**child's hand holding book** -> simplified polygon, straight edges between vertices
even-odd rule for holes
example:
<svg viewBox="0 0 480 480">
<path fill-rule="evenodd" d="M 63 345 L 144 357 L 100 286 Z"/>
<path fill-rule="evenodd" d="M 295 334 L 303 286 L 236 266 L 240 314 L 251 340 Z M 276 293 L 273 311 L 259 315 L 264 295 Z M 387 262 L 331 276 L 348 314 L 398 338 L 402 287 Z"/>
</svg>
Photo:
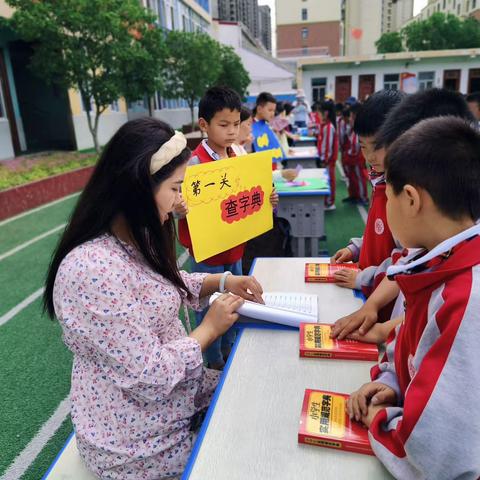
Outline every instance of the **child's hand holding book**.
<svg viewBox="0 0 480 480">
<path fill-rule="evenodd" d="M 367 301 L 360 309 L 355 312 L 336 321 L 332 330 L 332 337 L 342 340 L 357 330 L 360 335 L 365 335 L 378 320 L 378 309 Z"/>
<path fill-rule="evenodd" d="M 375 416 L 379 411 L 388 406 L 392 406 L 396 404 L 396 392 L 389 386 L 379 382 L 370 382 L 365 384 L 356 391 L 351 394 L 346 405 L 346 411 L 350 418 L 363 423 L 369 427 Z"/>
</svg>

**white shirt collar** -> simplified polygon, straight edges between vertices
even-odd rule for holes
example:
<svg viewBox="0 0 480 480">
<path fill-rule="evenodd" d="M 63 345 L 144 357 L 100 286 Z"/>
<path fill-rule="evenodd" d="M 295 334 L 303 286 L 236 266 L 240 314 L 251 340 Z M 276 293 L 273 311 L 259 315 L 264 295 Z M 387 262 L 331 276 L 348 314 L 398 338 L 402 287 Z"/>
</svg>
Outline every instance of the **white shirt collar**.
<svg viewBox="0 0 480 480">
<path fill-rule="evenodd" d="M 437 257 L 447 252 L 460 243 L 476 235 L 480 235 L 480 224 L 478 223 L 468 229 L 463 231 L 458 234 L 443 241 L 430 251 L 418 259 L 410 263 L 399 265 L 392 265 L 387 270 L 387 276 L 390 277 L 402 273 L 404 273 Z"/>
<path fill-rule="evenodd" d="M 208 139 L 203 139 L 202 141 L 202 145 L 209 155 L 213 160 L 219 160 L 221 159 L 220 155 L 213 150 L 207 143 Z"/>
</svg>

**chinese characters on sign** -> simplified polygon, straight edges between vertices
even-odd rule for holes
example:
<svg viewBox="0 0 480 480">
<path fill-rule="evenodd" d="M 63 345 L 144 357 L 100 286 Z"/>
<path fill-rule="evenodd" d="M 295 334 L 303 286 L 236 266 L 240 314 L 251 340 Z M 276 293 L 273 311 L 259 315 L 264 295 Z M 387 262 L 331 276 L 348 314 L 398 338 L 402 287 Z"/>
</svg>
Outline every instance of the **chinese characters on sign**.
<svg viewBox="0 0 480 480">
<path fill-rule="evenodd" d="M 272 160 L 278 153 L 276 149 L 243 156 L 218 160 L 188 167 L 184 181 L 183 194 L 189 209 L 187 219 L 193 246 L 193 251 L 196 261 L 198 262 L 243 243 L 271 229 L 273 224 L 272 209 L 268 200 L 272 189 Z"/>
<path fill-rule="evenodd" d="M 233 195 L 229 197 L 221 203 L 221 212 L 222 220 L 228 223 L 231 223 L 247 217 L 257 211 L 259 211 L 263 204 L 265 195 L 261 187 L 257 186 L 248 191 L 243 191 L 236 195 Z"/>
</svg>

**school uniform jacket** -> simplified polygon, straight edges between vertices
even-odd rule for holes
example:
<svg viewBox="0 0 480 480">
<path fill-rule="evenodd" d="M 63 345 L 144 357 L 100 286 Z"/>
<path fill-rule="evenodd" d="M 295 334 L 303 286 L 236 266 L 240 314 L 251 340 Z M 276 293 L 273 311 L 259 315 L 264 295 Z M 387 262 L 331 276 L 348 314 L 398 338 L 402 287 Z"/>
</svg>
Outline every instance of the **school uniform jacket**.
<svg viewBox="0 0 480 480">
<path fill-rule="evenodd" d="M 480 475 L 480 364 L 479 345 L 480 331 L 480 235 L 479 225 L 469 229 L 474 236 L 455 245 L 448 254 L 437 256 L 430 261 L 394 276 L 406 298 L 405 322 L 392 333 L 382 363 L 372 369 L 372 380 L 389 385 L 397 392 L 397 405 L 380 411 L 375 417 L 369 429 L 369 438 L 375 454 L 395 477 L 403 480 L 416 479 L 477 479 Z M 398 269 L 408 269 L 408 265 Z"/>
<path fill-rule="evenodd" d="M 325 122 L 321 124 L 320 133 L 318 137 L 317 145 L 319 156 L 321 161 L 328 165 L 334 165 L 337 159 L 338 155 L 338 139 L 335 128 L 331 122 Z"/>
<path fill-rule="evenodd" d="M 376 267 L 380 265 L 391 256 L 393 249 L 400 247 L 395 241 L 391 232 L 388 226 L 386 215 L 386 185 L 384 175 L 375 178 L 371 176 L 371 180 L 374 188 L 370 207 L 363 237 L 361 238 L 352 239 L 348 247 L 353 253 L 354 261 L 359 261 L 359 267 L 362 271 L 372 266 Z M 375 273 L 370 271 L 369 273 L 365 272 L 366 279 L 359 278 L 358 283 L 362 285 L 362 291 L 368 297 L 385 276 L 385 270 L 379 270 Z M 361 271 L 359 275 L 363 275 Z M 367 277 L 370 281 L 366 281 Z"/>
<path fill-rule="evenodd" d="M 208 265 L 213 266 L 227 265 L 235 263 L 243 257 L 245 246 L 244 242 L 239 245 L 207 259 L 202 262 Z M 188 164 L 192 165 L 202 163 L 210 162 L 215 160 L 215 154 L 208 146 L 205 141 L 202 141 L 192 153 L 192 157 Z M 187 221 L 185 218 L 178 220 L 178 231 L 180 243 L 185 247 L 189 249 L 191 255 L 194 256 L 193 248 Z M 233 150 L 229 148 L 229 157 L 236 156 Z"/>
</svg>

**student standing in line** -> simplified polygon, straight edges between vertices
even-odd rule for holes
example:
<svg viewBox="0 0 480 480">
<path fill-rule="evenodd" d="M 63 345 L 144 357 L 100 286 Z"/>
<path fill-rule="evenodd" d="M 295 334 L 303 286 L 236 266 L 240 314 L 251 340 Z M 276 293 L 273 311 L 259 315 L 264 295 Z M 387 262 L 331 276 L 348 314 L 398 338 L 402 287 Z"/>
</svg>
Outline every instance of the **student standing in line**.
<svg viewBox="0 0 480 480">
<path fill-rule="evenodd" d="M 47 277 L 44 304 L 49 316 L 58 318 L 63 330 L 63 340 L 73 354 L 71 385 L 71 413 L 79 451 L 88 468 L 102 479 L 153 480 L 179 478 L 191 452 L 194 434 L 210 401 L 219 379 L 219 372 L 204 368 L 202 354 L 214 340 L 229 329 L 238 317 L 235 312 L 245 298 L 260 300 L 261 287 L 254 278 L 221 274 L 186 273 L 178 270 L 175 255 L 175 226 L 171 213 L 181 198 L 180 190 L 190 153 L 184 136 L 165 123 L 152 118 L 143 118 L 125 123 L 105 147 L 92 176 L 81 196 L 53 257 Z M 213 292 L 226 289 L 237 295 L 224 295 L 214 302 L 201 324 L 188 335 L 179 318 L 179 310 L 182 304 L 198 310 L 204 308 Z"/>
<path fill-rule="evenodd" d="M 474 92 L 468 95 L 467 94 L 466 100 L 468 105 L 471 112 L 474 116 L 477 122 L 477 126 L 480 127 L 480 92 Z"/>
<path fill-rule="evenodd" d="M 396 317 L 403 312 L 403 299 L 399 296 L 399 289 L 397 284 L 385 278 L 386 269 L 392 264 L 404 262 L 404 253 L 402 249 L 394 248 L 388 258 L 378 266 L 373 265 L 352 276 L 346 269 L 335 274 L 338 285 L 350 288 L 374 289 L 364 305 L 357 311 L 337 321 L 333 329 L 333 334 L 342 338 L 358 328 L 364 335 L 378 319 L 381 311 L 394 300 L 397 299 L 393 310 L 392 317 Z M 462 95 L 457 92 L 444 89 L 428 89 L 408 96 L 392 109 L 386 120 L 376 135 L 375 149 L 387 151 L 390 146 L 400 135 L 420 121 L 429 118 L 448 115 L 458 117 L 475 126 L 475 121 Z"/>
<path fill-rule="evenodd" d="M 253 119 L 251 110 L 246 107 L 242 106 L 240 112 L 240 124 L 239 133 L 236 142 L 232 144 L 232 148 L 236 156 L 240 156 L 248 154 L 252 147 L 252 143 L 254 139 L 253 135 L 252 130 Z"/>
<path fill-rule="evenodd" d="M 355 118 L 354 131 L 359 137 L 362 153 L 372 169 L 371 174 L 371 180 L 374 190 L 363 237 L 352 239 L 347 247 L 339 250 L 331 259 L 332 263 L 339 263 L 352 261 L 359 262 L 359 267 L 361 271 L 357 276 L 348 276 L 349 285 L 353 282 L 360 282 L 362 273 L 370 267 L 380 265 L 385 259 L 390 258 L 393 249 L 397 246 L 388 226 L 386 218 L 386 206 L 384 164 L 385 149 L 375 150 L 375 136 L 392 108 L 404 98 L 403 92 L 391 90 L 382 90 L 371 96 L 361 107 Z M 377 284 L 361 283 L 363 292 L 367 297 L 371 294 L 383 277 L 378 279 Z M 384 312 L 384 320 L 390 319 L 391 307 Z M 348 279 L 341 277 L 336 278 L 342 285 Z"/>
<path fill-rule="evenodd" d="M 280 142 L 268 123 L 274 120 L 277 102 L 274 96 L 267 92 L 261 92 L 256 99 L 256 106 L 253 113 L 254 115 L 254 122 L 252 126 L 252 131 L 254 139 L 252 146 L 254 151 L 257 152 L 274 149 L 281 149 Z M 283 153 L 280 157 L 272 159 L 272 170 L 279 168 L 278 164 L 283 160 Z"/>
<path fill-rule="evenodd" d="M 402 265 L 389 267 L 387 274 L 396 280 L 406 300 L 405 320 L 392 332 L 383 360 L 371 370 L 372 381 L 350 395 L 347 406 L 348 414 L 368 427 L 370 443 L 375 454 L 395 478 L 406 480 L 425 479 L 478 479 L 480 475 L 480 413 L 475 406 L 480 395 L 480 359 L 478 353 L 478 338 L 480 331 L 480 225 L 476 223 L 480 215 L 480 135 L 470 124 L 459 118 L 442 116 L 423 120 L 398 138 L 387 151 L 386 164 L 387 219 L 393 233 L 405 247 L 424 250 Z"/>
<path fill-rule="evenodd" d="M 232 146 L 238 138 L 241 120 L 240 115 L 242 106 L 240 97 L 234 90 L 227 87 L 213 87 L 206 92 L 199 104 L 199 125 L 201 129 L 207 136 L 192 153 L 192 157 L 189 163 L 191 165 L 206 163 L 236 156 Z M 194 258 L 194 251 L 187 222 L 185 218 L 188 209 L 184 203 L 179 203 L 175 211 L 179 219 L 178 225 L 180 242 L 191 254 L 192 271 L 213 274 L 227 274 L 242 275 L 242 259 L 245 247 L 244 243 L 197 263 Z M 235 330 L 231 328 L 225 332 L 223 336 L 217 338 L 208 348 L 205 353 L 206 358 L 210 367 L 219 370 L 223 369 L 235 339 Z M 201 324 L 208 310 L 196 311 L 196 321 L 197 327 Z M 270 201 L 274 209 L 278 204 L 278 194 L 273 190 L 270 196 Z"/>
<path fill-rule="evenodd" d="M 336 185 L 336 163 L 338 156 L 338 138 L 336 130 L 336 120 L 333 102 L 322 102 L 319 107 L 319 113 L 321 120 L 320 132 L 317 141 L 317 146 L 319 157 L 318 166 L 324 165 L 328 170 L 331 193 L 325 202 L 325 210 L 330 211 L 336 209 L 335 203 Z"/>
<path fill-rule="evenodd" d="M 343 136 L 342 162 L 345 173 L 348 180 L 348 197 L 343 199 L 342 202 L 358 203 L 365 206 L 369 205 L 368 198 L 367 183 L 368 173 L 366 169 L 366 163 L 361 148 L 358 136 L 353 127 L 355 121 L 356 115 L 360 108 L 358 103 L 351 106 L 347 113 L 347 117 L 348 123 L 345 128 L 345 132 Z"/>
</svg>

